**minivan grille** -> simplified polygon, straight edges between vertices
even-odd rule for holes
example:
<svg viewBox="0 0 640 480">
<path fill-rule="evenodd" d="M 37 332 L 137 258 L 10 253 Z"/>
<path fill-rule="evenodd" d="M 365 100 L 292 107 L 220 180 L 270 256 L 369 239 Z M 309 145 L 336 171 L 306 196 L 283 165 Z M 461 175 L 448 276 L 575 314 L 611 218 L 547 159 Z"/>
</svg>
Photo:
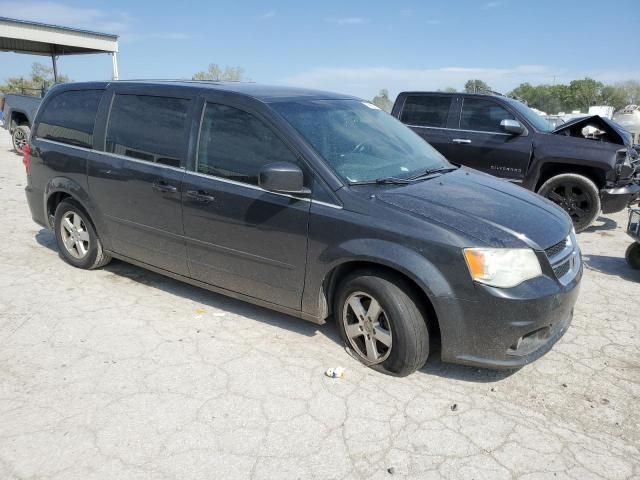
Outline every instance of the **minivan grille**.
<svg viewBox="0 0 640 480">
<path fill-rule="evenodd" d="M 570 259 L 567 259 L 567 260 L 560 264 L 555 266 L 553 266 L 553 270 L 557 278 L 559 279 L 561 278 L 569 272 L 571 268 L 571 263 Z"/>
<path fill-rule="evenodd" d="M 567 239 L 565 238 L 560 242 L 546 249 L 545 252 L 548 258 L 551 259 L 560 253 L 565 249 L 567 243 Z"/>
<path fill-rule="evenodd" d="M 556 278 L 565 285 L 573 279 L 580 269 L 580 253 L 574 235 L 572 234 L 563 240 L 544 250 L 548 259 Z"/>
</svg>

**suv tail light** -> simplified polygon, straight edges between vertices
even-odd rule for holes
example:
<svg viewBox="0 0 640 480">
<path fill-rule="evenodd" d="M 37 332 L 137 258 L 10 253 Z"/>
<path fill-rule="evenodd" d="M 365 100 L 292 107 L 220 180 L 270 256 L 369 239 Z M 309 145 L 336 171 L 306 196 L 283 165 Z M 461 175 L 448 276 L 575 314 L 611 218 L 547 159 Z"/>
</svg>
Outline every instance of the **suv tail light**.
<svg viewBox="0 0 640 480">
<path fill-rule="evenodd" d="M 25 166 L 26 172 L 29 177 L 30 173 L 30 145 L 27 143 L 23 148 L 23 165 Z"/>
</svg>

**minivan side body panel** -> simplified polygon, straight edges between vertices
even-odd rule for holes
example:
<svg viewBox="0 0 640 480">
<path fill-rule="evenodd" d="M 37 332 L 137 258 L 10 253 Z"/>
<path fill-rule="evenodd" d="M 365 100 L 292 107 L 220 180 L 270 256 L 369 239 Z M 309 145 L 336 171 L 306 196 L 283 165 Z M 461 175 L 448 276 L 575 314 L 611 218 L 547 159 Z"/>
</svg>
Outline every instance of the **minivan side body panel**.
<svg viewBox="0 0 640 480">
<path fill-rule="evenodd" d="M 49 201 L 55 194 L 67 194 L 72 196 L 91 214 L 97 229 L 102 227 L 102 221 L 100 213 L 88 192 L 87 172 L 87 158 L 92 149 L 67 144 L 38 136 L 38 125 L 34 124 L 30 142 L 31 148 L 30 154 L 31 178 L 27 190 L 33 192 L 29 197 L 33 217 L 36 222 L 48 228 L 52 228 L 51 218 L 54 212 L 49 210 Z M 51 88 L 48 94 L 42 102 L 38 111 L 38 115 L 58 94 L 66 92 L 75 92 L 89 90 L 104 91 L 106 87 L 106 82 L 90 82 L 78 87 L 73 85 L 57 86 Z"/>
<path fill-rule="evenodd" d="M 152 88 L 137 86 L 111 84 L 99 108 L 99 134 L 96 139 L 96 149 L 90 153 L 87 174 L 90 194 L 101 208 L 112 249 L 122 255 L 183 275 L 189 274 L 182 221 L 182 184 L 187 157 L 188 135 L 182 138 L 182 144 L 179 149 L 182 153 L 181 166 L 173 166 L 139 159 L 126 155 L 107 152 L 105 148 L 105 136 L 109 126 L 109 118 L 116 95 L 140 95 L 183 99 L 191 103 L 190 112 L 186 120 L 186 128 L 190 127 L 195 101 L 195 92 L 183 89 L 160 87 Z"/>
</svg>

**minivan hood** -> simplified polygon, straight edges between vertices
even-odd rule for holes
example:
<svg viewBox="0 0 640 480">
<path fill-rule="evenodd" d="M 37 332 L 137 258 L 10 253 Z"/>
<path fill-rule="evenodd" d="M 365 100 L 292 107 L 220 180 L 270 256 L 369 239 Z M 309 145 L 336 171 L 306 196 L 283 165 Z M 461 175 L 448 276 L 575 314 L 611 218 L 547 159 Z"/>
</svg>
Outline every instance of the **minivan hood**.
<svg viewBox="0 0 640 480">
<path fill-rule="evenodd" d="M 388 189 L 376 195 L 377 200 L 417 216 L 437 222 L 474 238 L 485 246 L 500 247 L 518 247 L 547 248 L 558 243 L 569 234 L 572 225 L 570 219 L 559 207 L 537 195 L 511 183 L 463 167 L 455 171 L 430 179 Z"/>
</svg>

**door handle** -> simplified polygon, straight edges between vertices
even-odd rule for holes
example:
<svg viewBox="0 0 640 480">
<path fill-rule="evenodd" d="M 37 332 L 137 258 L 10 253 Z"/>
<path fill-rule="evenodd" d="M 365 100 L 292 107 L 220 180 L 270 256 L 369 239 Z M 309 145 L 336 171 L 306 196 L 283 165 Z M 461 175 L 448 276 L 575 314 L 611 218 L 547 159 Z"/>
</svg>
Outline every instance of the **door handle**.
<svg viewBox="0 0 640 480">
<path fill-rule="evenodd" d="M 207 203 L 215 201 L 215 197 L 206 192 L 202 190 L 189 190 L 185 193 L 187 197 L 192 200 L 203 203 Z"/>
<path fill-rule="evenodd" d="M 166 183 L 165 181 L 156 181 L 152 183 L 152 188 L 157 191 L 159 192 L 166 193 L 173 193 L 177 192 L 177 187 L 174 186 Z"/>
<path fill-rule="evenodd" d="M 455 138 L 451 141 L 454 143 L 459 144 L 470 144 L 472 140 L 468 139 Z"/>
</svg>

